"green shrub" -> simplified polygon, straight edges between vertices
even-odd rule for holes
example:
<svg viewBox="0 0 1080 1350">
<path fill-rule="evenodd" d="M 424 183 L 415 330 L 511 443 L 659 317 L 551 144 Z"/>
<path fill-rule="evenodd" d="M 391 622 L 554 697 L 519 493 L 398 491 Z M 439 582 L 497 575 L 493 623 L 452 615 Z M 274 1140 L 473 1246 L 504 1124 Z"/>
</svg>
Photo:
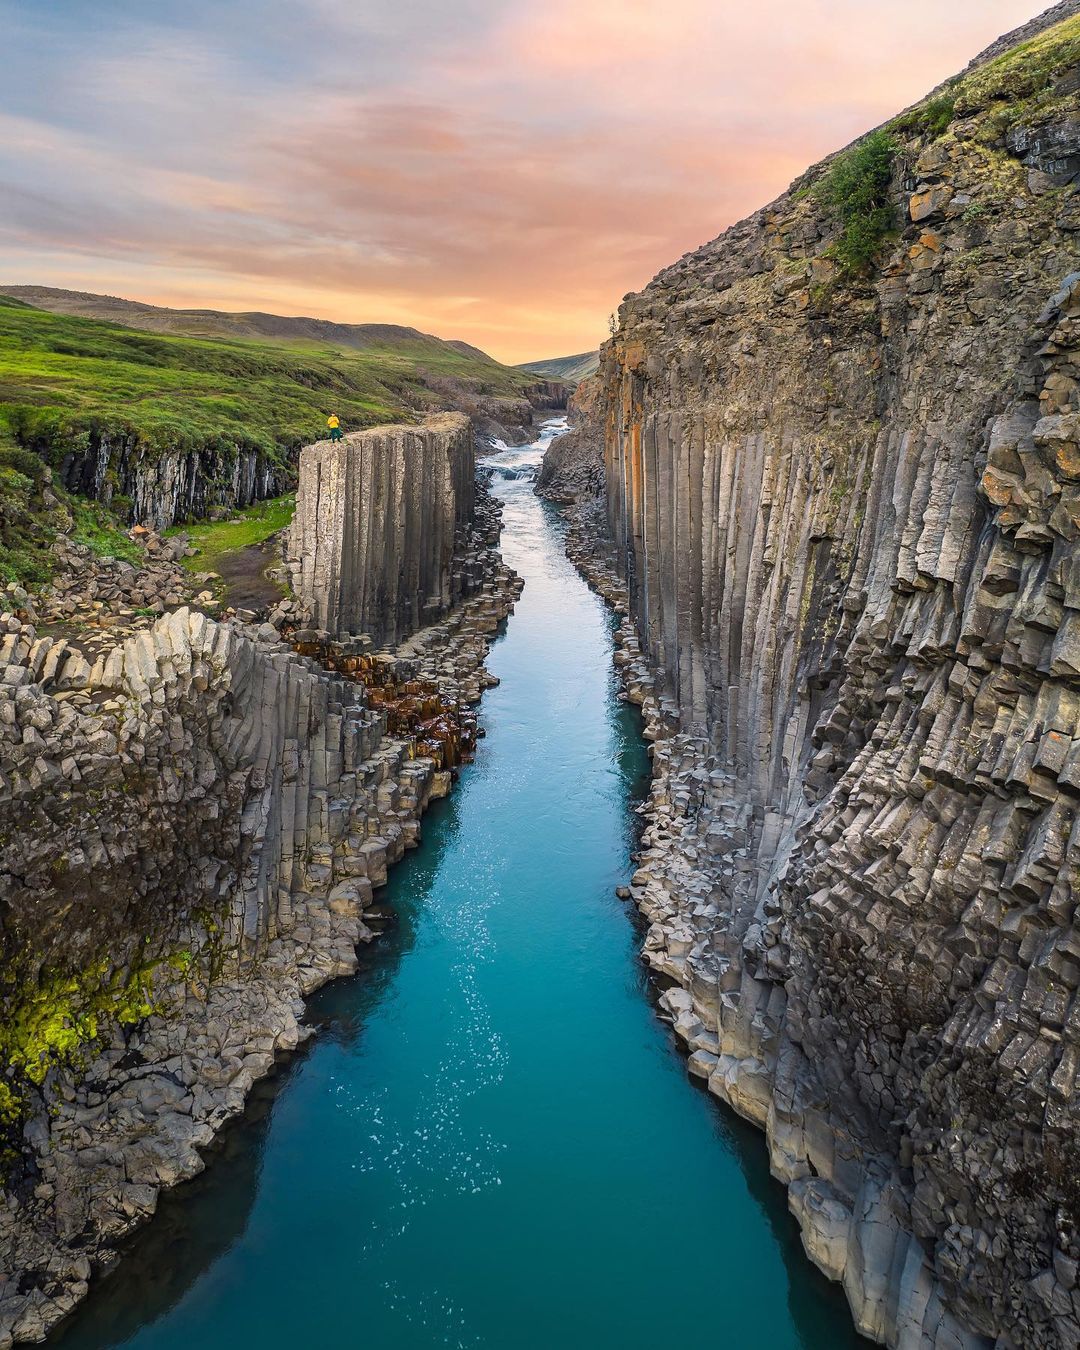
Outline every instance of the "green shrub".
<svg viewBox="0 0 1080 1350">
<path fill-rule="evenodd" d="M 840 234 L 831 251 L 844 272 L 852 276 L 865 273 L 878 255 L 883 241 L 894 225 L 894 213 L 888 195 L 896 146 L 888 132 L 881 130 L 872 133 L 836 159 L 815 186 L 815 196 L 840 225 Z"/>
<path fill-rule="evenodd" d="M 33 483 L 39 483 L 44 479 L 45 465 L 39 456 L 32 451 L 13 444 L 0 444 L 0 468 L 12 469 L 22 475 Z"/>
<path fill-rule="evenodd" d="M 933 137 L 941 136 L 949 127 L 954 117 L 956 109 L 956 101 L 954 96 L 946 94 L 932 98 L 898 118 L 891 125 L 891 129 L 899 133 L 906 132 L 926 133 Z"/>
</svg>

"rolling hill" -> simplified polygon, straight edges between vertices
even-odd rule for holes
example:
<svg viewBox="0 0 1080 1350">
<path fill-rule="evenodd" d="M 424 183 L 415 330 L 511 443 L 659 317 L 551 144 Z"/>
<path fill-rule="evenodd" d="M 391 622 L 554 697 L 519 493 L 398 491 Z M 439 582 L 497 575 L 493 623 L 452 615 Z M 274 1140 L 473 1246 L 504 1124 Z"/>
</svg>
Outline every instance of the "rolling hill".
<svg viewBox="0 0 1080 1350">
<path fill-rule="evenodd" d="M 576 355 L 532 361 L 515 368 L 534 373 L 548 379 L 558 380 L 571 385 L 576 384 L 596 372 L 599 366 L 599 351 L 592 351 Z"/>
<path fill-rule="evenodd" d="M 0 294 L 0 577 L 27 579 L 42 576 L 40 477 L 33 464 L 49 465 L 69 489 L 95 497 L 123 524 L 150 514 L 166 522 L 195 519 L 217 506 L 228 508 L 288 488 L 298 447 L 325 434 L 326 416 L 335 411 L 348 431 L 437 409 L 460 408 L 476 418 L 511 425 L 529 420 L 531 395 L 539 397 L 536 375 L 501 365 L 479 350 L 392 325 L 339 325 L 313 319 L 168 310 L 117 299 L 36 287 L 12 287 L 18 296 Z M 152 498 L 170 490 L 175 499 L 166 510 L 156 508 Z M 182 504 L 174 485 L 186 483 Z"/>
</svg>

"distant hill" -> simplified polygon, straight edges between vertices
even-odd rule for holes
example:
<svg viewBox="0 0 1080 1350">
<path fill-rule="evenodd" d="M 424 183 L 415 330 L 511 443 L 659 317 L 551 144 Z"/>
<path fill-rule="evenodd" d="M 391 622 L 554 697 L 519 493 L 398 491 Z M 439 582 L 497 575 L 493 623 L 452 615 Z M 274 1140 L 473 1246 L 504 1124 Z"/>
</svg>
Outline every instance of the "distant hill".
<svg viewBox="0 0 1080 1350">
<path fill-rule="evenodd" d="M 395 325 L 341 325 L 319 320 L 260 314 L 232 315 L 209 311 L 175 311 L 131 301 L 43 287 L 0 287 L 0 429 L 26 445 L 61 444 L 85 432 L 96 435 L 107 428 L 163 448 L 193 448 L 218 438 L 255 444 L 269 453 L 285 455 L 322 433 L 327 411 L 333 409 L 353 428 L 432 408 L 462 407 L 492 415 L 505 403 L 517 411 L 535 378 L 468 347 Z"/>
<path fill-rule="evenodd" d="M 226 312 L 207 309 L 174 309 L 122 298 L 72 290 L 32 285 L 0 285 L 0 293 L 52 313 L 106 321 L 153 333 L 208 338 L 250 339 L 293 342 L 310 341 L 357 349 L 408 347 L 411 356 L 421 356 L 425 349 L 433 354 L 445 354 L 447 348 L 501 370 L 506 368 L 485 353 L 463 342 L 447 341 L 406 326 L 387 324 L 347 324 L 307 317 L 290 317 L 260 312 Z"/>
<path fill-rule="evenodd" d="M 592 351 L 576 355 L 532 361 L 521 365 L 516 368 L 529 371 L 549 379 L 560 380 L 568 384 L 575 384 L 595 373 L 599 366 L 599 351 Z"/>
</svg>

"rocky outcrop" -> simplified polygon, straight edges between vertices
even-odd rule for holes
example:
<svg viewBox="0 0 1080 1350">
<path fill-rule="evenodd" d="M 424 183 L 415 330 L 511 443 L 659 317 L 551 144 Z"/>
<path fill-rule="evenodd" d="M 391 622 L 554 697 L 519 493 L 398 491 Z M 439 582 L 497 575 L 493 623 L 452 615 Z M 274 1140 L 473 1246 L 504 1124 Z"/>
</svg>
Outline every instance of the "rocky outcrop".
<svg viewBox="0 0 1080 1350">
<path fill-rule="evenodd" d="M 809 174 L 782 198 L 675 265 L 624 304 L 601 366 L 609 523 L 618 575 L 596 573 L 632 615 L 620 658 L 656 739 L 656 779 L 634 896 L 650 922 L 645 958 L 676 985 L 665 1004 L 709 1088 L 767 1131 L 774 1173 L 785 1181 L 811 1257 L 845 1288 L 861 1331 L 888 1345 L 1070 1347 L 1080 1343 L 1079 930 L 1076 923 L 1080 731 L 1080 394 L 1080 280 L 1077 263 L 1080 5 L 1057 6 L 1061 27 L 1026 30 L 1027 48 L 1005 43 L 931 105 L 895 123 L 889 199 L 899 228 L 865 276 L 843 271 L 836 246 L 839 224 Z"/>
<path fill-rule="evenodd" d="M 368 634 L 341 636 L 216 621 L 184 606 L 110 646 L 105 630 L 59 636 L 38 632 L 26 613 L 0 615 L 0 1179 L 0 1346 L 37 1340 L 83 1296 L 92 1272 L 110 1265 L 124 1236 L 153 1213 L 159 1191 L 203 1167 L 200 1150 L 242 1105 L 253 1082 L 302 1037 L 303 996 L 322 982 L 355 969 L 357 944 L 373 936 L 364 917 L 391 864 L 419 840 L 419 817 L 429 801 L 449 790 L 451 766 L 468 747 L 475 725 L 467 710 L 491 681 L 481 663 L 521 584 L 495 554 L 497 508 L 484 498 L 465 541 L 472 597 L 395 647 L 379 650 Z"/>
<path fill-rule="evenodd" d="M 571 430 L 553 441 L 544 454 L 536 484 L 536 492 L 545 499 L 564 504 L 604 496 L 603 434 L 596 415 L 596 408 L 601 389 L 597 380 L 582 380 L 570 401 Z"/>
<path fill-rule="evenodd" d="M 566 408 L 571 394 L 570 387 L 560 379 L 539 379 L 524 388 L 523 394 L 534 410 L 540 411 Z"/>
<path fill-rule="evenodd" d="M 309 609 L 317 626 L 330 632 L 349 631 L 370 633 L 376 640 L 396 641 L 442 614 L 475 587 L 478 577 L 456 544 L 472 516 L 475 470 L 473 434 L 468 418 L 457 412 L 436 417 L 419 426 L 381 427 L 306 447 L 301 453 L 296 513 L 287 548 L 296 592 Z"/>
<path fill-rule="evenodd" d="M 66 448 L 57 466 L 57 475 L 67 489 L 110 505 L 122 518 L 161 530 L 175 523 L 211 517 L 217 510 L 236 510 L 287 491 L 293 479 L 292 469 L 259 450 L 220 441 L 191 449 L 153 449 L 134 436 L 101 431 L 87 433 L 77 445 Z"/>
</svg>

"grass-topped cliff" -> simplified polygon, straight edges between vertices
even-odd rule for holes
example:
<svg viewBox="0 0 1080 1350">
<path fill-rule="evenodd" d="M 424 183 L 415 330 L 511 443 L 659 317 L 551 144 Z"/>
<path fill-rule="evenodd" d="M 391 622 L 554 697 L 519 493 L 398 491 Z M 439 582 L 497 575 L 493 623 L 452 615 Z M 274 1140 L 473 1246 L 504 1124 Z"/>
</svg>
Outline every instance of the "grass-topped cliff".
<svg viewBox="0 0 1080 1350">
<path fill-rule="evenodd" d="M 99 498 L 110 552 L 121 547 L 116 527 L 144 517 L 161 524 L 197 518 L 287 490 L 297 449 L 324 434 L 327 414 L 336 412 L 348 430 L 400 419 L 412 410 L 458 407 L 490 413 L 506 406 L 518 416 L 533 375 L 502 366 L 481 352 L 403 328 L 380 325 L 352 326 L 261 316 L 204 315 L 198 320 L 207 336 L 165 330 L 171 315 L 183 330 L 187 314 L 114 300 L 103 310 L 140 324 L 152 320 L 159 332 L 78 315 L 52 312 L 0 293 L 0 580 L 39 582 L 48 575 L 48 543 L 53 530 L 66 527 L 42 498 L 42 468 L 49 468 L 74 491 L 71 510 L 81 512 L 80 496 Z M 39 303 L 60 304 L 73 293 L 27 288 Z M 168 504 L 156 512 L 155 500 L 172 493 Z M 82 308 L 105 297 L 82 296 Z"/>
<path fill-rule="evenodd" d="M 327 414 L 335 410 L 348 426 L 364 426 L 399 416 L 404 409 L 434 406 L 446 400 L 445 381 L 459 382 L 462 394 L 517 398 L 535 378 L 406 329 L 359 347 L 305 338 L 196 337 L 140 331 L 109 322 L 49 312 L 0 294 L 0 422 L 20 443 L 61 450 L 71 439 L 102 423 L 132 431 L 151 448 L 187 448 L 219 437 L 281 456 L 322 434 Z"/>
</svg>

